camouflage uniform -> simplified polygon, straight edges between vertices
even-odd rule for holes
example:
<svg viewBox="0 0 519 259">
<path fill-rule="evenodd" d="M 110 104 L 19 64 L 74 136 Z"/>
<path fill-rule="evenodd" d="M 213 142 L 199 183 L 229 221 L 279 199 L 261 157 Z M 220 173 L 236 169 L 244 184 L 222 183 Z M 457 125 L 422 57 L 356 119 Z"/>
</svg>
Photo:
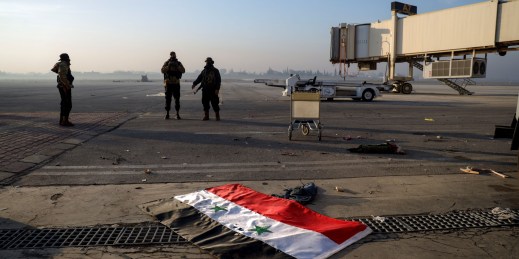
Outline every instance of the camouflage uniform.
<svg viewBox="0 0 519 259">
<path fill-rule="evenodd" d="M 216 120 L 220 120 L 219 96 L 218 96 L 221 84 L 221 77 L 218 69 L 213 66 L 214 62 L 209 56 L 206 60 L 206 65 L 201 73 L 193 83 L 192 88 L 193 89 L 201 82 L 202 94 L 202 102 L 204 111 L 204 115 L 203 120 L 209 120 L 209 112 L 211 105 L 215 113 Z"/>
<path fill-rule="evenodd" d="M 73 82 L 74 78 L 71 73 L 70 66 L 70 59 L 68 54 L 64 53 L 60 55 L 60 61 L 55 64 L 51 71 L 57 73 L 57 87 L 59 91 L 61 99 L 60 106 L 60 120 L 59 124 L 62 126 L 75 126 L 69 120 L 69 115 L 72 108 L 71 90 L 73 87 Z"/>
<path fill-rule="evenodd" d="M 165 62 L 162 67 L 161 71 L 164 75 L 164 79 L 165 95 L 166 102 L 165 109 L 167 113 L 165 119 L 169 119 L 169 112 L 171 108 L 172 96 L 175 101 L 176 119 L 180 119 L 179 113 L 180 105 L 180 80 L 185 70 L 181 62 L 176 59 L 176 55 L 174 52 L 170 52 L 171 58 Z"/>
</svg>

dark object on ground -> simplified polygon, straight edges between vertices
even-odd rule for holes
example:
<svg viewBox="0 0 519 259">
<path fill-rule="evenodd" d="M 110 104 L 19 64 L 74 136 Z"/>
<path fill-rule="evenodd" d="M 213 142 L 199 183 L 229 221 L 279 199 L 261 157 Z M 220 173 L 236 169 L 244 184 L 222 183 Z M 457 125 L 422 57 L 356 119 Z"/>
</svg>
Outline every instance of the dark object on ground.
<svg viewBox="0 0 519 259">
<path fill-rule="evenodd" d="M 348 149 L 350 152 L 357 153 L 388 153 L 401 154 L 405 154 L 405 152 L 400 146 L 393 142 L 387 142 L 383 144 L 373 145 L 360 145 L 356 148 L 352 148 Z"/>
<path fill-rule="evenodd" d="M 272 196 L 280 198 L 282 198 L 294 200 L 304 205 L 309 203 L 313 201 L 315 198 L 317 194 L 317 189 L 316 185 L 312 182 L 310 182 L 294 188 L 286 189 L 284 190 L 285 194 L 281 195 L 273 194 Z"/>
</svg>

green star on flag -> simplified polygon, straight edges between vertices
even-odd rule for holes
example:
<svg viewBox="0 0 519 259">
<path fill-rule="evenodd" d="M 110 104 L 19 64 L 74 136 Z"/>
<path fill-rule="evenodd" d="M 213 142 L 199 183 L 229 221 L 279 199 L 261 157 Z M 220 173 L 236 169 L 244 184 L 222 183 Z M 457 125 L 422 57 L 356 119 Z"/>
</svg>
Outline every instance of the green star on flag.
<svg viewBox="0 0 519 259">
<path fill-rule="evenodd" d="M 271 226 L 267 226 L 263 227 L 259 226 L 255 226 L 255 228 L 253 229 L 249 229 L 249 231 L 253 231 L 257 232 L 258 235 L 260 235 L 266 232 L 272 233 L 272 231 L 268 230 Z"/>
<path fill-rule="evenodd" d="M 223 207 L 221 207 L 217 205 L 216 205 L 212 208 L 210 209 L 214 210 L 215 213 L 219 211 L 227 211 L 227 209 Z"/>
</svg>

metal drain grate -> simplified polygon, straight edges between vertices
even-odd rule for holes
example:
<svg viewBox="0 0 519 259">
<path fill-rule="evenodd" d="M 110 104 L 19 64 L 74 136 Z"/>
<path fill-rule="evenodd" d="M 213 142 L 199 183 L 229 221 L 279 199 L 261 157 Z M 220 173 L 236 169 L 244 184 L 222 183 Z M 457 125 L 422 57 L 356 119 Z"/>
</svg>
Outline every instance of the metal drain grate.
<svg viewBox="0 0 519 259">
<path fill-rule="evenodd" d="M 155 226 L 139 227 L 104 227 L 82 228 L 58 229 L 29 229 L 7 230 L 0 230 L 0 249 L 48 248 L 59 247 L 84 246 L 133 245 L 166 244 L 178 244 L 187 243 L 187 241 L 168 228 L 160 225 Z"/>
<path fill-rule="evenodd" d="M 149 226 L 117 227 L 106 227 L 108 226 L 59 229 L 54 228 L 44 229 L 0 229 L 0 249 L 54 248 L 77 246 L 81 247 L 92 246 L 150 245 L 163 244 L 184 244 L 189 242 L 178 235 L 170 229 L 162 225 L 153 225 Z M 486 227 L 519 226 L 519 210 L 508 210 L 507 214 L 509 219 L 501 219 L 490 211 L 463 211 L 444 214 L 429 215 L 389 216 L 382 219 L 368 218 L 351 218 L 348 220 L 361 221 L 370 227 L 374 233 L 393 233 L 440 230 Z"/>
<path fill-rule="evenodd" d="M 490 227 L 511 226 L 519 225 L 519 210 L 509 210 L 510 219 L 499 219 L 499 215 L 495 215 L 490 211 L 458 212 L 445 214 L 431 215 L 392 216 L 379 218 L 351 218 L 348 220 L 360 221 L 367 225 L 372 229 L 374 233 L 390 233 L 411 232 L 437 230 L 460 229 L 469 228 Z"/>
</svg>

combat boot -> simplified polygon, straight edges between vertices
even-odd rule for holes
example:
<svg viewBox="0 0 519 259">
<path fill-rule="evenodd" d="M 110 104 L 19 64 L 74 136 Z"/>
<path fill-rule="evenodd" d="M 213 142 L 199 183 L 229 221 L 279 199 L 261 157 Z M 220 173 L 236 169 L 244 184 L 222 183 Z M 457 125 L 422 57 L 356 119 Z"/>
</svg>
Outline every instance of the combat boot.
<svg viewBox="0 0 519 259">
<path fill-rule="evenodd" d="M 220 121 L 220 116 L 219 112 L 215 112 L 216 121 Z"/>
<path fill-rule="evenodd" d="M 166 120 L 170 118 L 169 111 L 167 111 L 167 113 L 164 118 L 165 120 L 166 118 Z"/>
<path fill-rule="evenodd" d="M 176 117 L 174 117 L 178 120 L 182 119 L 181 118 L 179 115 L 178 111 L 176 114 Z"/>
<path fill-rule="evenodd" d="M 63 126 L 66 126 L 71 127 L 75 125 L 69 121 L 68 116 L 64 116 L 64 119 Z"/>
<path fill-rule="evenodd" d="M 204 120 L 209 120 L 209 112 L 207 111 L 204 112 L 204 117 L 201 119 L 203 120 L 206 121 Z"/>
</svg>

